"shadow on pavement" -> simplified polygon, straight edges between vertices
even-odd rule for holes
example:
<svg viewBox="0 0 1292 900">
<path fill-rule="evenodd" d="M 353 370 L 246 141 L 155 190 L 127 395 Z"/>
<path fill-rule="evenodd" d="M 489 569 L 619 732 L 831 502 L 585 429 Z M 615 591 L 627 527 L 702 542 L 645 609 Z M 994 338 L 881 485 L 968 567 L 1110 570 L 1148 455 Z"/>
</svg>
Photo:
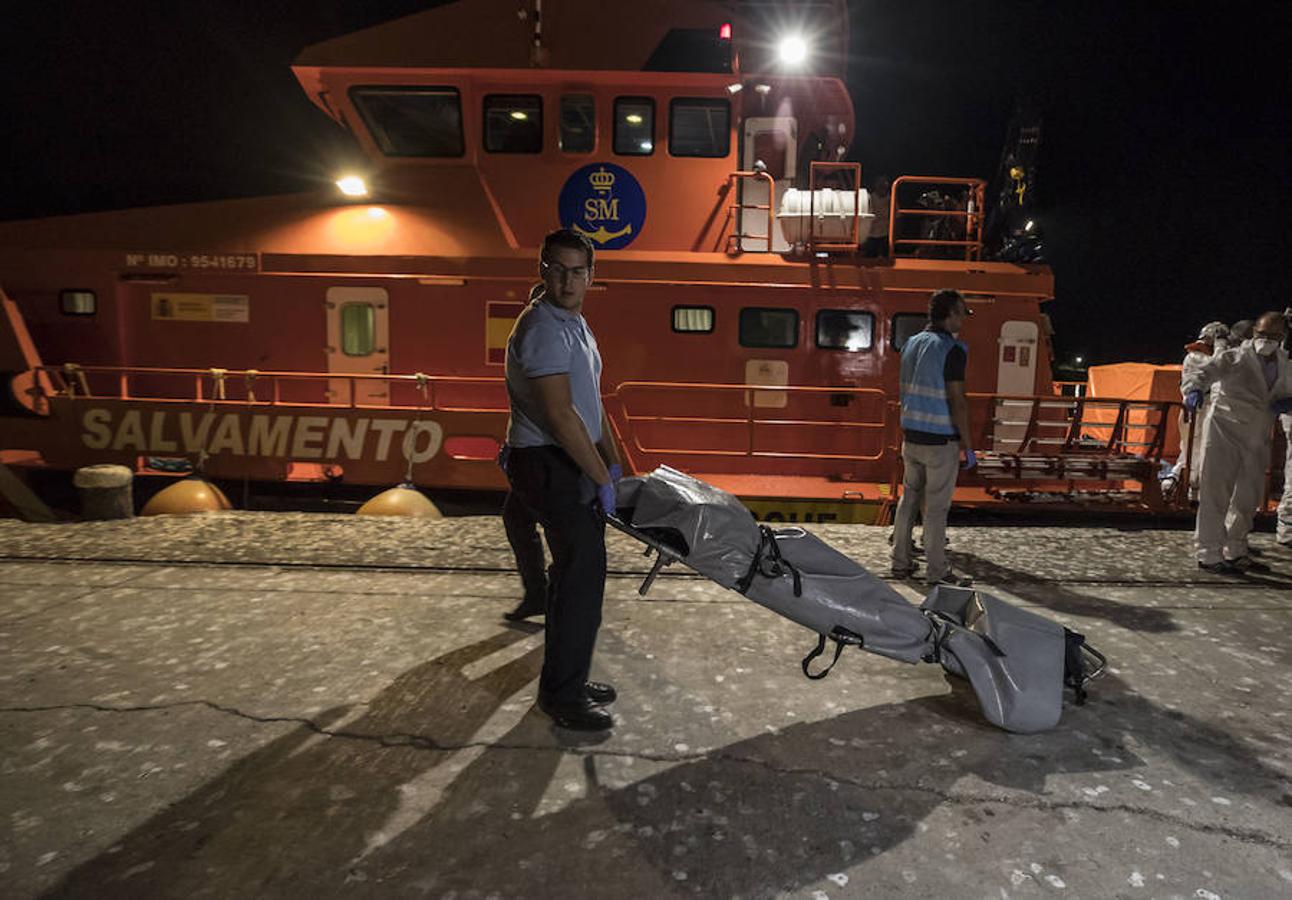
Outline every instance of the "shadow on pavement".
<svg viewBox="0 0 1292 900">
<path fill-rule="evenodd" d="M 1131 631 L 1162 633 L 1182 630 L 1169 611 L 1130 604 L 1077 592 L 1056 582 L 1040 580 L 1033 574 L 1006 566 L 972 553 L 951 551 L 948 555 L 955 567 L 973 576 L 976 582 L 1004 585 L 1010 593 L 1024 600 L 1056 612 L 1091 618 L 1099 618 Z"/>
<path fill-rule="evenodd" d="M 504 701 L 538 676 L 540 648 L 471 681 L 461 668 L 524 637 L 510 630 L 404 672 L 335 738 L 302 727 L 239 761 L 226 772 L 139 826 L 116 845 L 68 874 L 52 896 L 299 896 L 309 893 L 464 892 L 470 895 L 655 896 L 677 893 L 767 896 L 813 883 L 905 842 L 933 810 L 968 790 L 972 799 L 956 801 L 976 827 L 987 834 L 1018 807 L 1051 811 L 1100 800 L 1083 797 L 1074 785 L 1050 794 L 1046 781 L 1053 774 L 1119 772 L 1146 766 L 1131 746 L 1166 758 L 1207 785 L 1203 788 L 1275 803 L 1288 792 L 1282 778 L 1237 736 L 1139 697 L 1114 677 L 1101 678 L 1087 706 L 1067 708 L 1060 728 L 1040 735 L 1009 735 L 983 723 L 968 687 L 955 679 L 948 694 L 881 705 L 744 739 L 699 756 L 674 760 L 636 758 L 629 769 L 642 777 L 620 788 L 602 786 L 598 767 L 624 766 L 631 751 L 574 750 L 557 741 L 546 719 L 531 709 L 507 735 L 480 753 L 433 799 L 409 811 L 404 786 L 448 761 L 452 751 L 436 748 L 466 743 Z M 567 753 L 583 754 L 582 781 L 553 785 L 558 764 Z M 1006 794 L 956 786 L 967 775 L 1013 791 Z"/>
</svg>

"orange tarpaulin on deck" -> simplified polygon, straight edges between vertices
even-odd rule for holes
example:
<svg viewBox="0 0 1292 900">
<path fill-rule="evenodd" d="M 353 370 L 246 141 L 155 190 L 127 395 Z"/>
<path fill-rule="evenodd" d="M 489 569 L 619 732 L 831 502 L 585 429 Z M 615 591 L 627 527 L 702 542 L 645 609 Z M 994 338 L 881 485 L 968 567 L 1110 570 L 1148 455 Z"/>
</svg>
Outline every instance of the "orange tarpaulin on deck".
<svg viewBox="0 0 1292 900">
<path fill-rule="evenodd" d="M 1087 374 L 1086 393 L 1089 398 L 1180 401 L 1181 366 L 1138 363 L 1121 363 L 1089 367 Z M 1116 407 L 1091 406 L 1086 409 L 1084 419 L 1090 423 L 1107 423 L 1109 427 L 1085 427 L 1084 436 L 1101 441 L 1109 440 L 1117 414 Z M 1156 414 L 1139 408 L 1129 411 L 1125 440 L 1133 442 L 1151 440 L 1154 434 L 1150 423 L 1156 420 Z M 1180 453 L 1179 415 L 1169 415 L 1167 422 L 1167 430 L 1163 453 L 1163 459 L 1174 460 Z M 1130 448 L 1137 452 L 1145 448 Z"/>
</svg>

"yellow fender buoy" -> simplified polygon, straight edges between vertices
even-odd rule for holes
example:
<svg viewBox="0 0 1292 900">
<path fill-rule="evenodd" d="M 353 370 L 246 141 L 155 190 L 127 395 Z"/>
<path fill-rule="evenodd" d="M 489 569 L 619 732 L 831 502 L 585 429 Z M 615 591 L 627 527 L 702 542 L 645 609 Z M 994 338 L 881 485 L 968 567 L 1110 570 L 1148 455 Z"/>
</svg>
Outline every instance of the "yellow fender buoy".
<svg viewBox="0 0 1292 900">
<path fill-rule="evenodd" d="M 375 496 L 362 505 L 355 513 L 359 515 L 384 516 L 399 516 L 413 518 L 437 519 L 443 517 L 437 507 L 419 490 L 413 484 L 405 483 L 389 489 Z"/>
<path fill-rule="evenodd" d="M 224 493 L 213 484 L 199 477 L 189 477 L 181 480 L 165 488 L 152 497 L 145 505 L 139 515 L 145 516 L 156 515 L 180 515 L 204 512 L 211 512 L 231 509 L 232 505 Z"/>
</svg>

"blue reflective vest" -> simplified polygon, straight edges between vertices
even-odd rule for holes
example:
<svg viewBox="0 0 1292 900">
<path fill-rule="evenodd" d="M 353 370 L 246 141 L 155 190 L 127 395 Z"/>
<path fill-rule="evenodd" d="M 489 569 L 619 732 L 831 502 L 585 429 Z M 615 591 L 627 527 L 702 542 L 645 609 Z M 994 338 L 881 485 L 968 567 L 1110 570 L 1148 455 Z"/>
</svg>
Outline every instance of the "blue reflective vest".
<svg viewBox="0 0 1292 900">
<path fill-rule="evenodd" d="M 926 329 L 908 339 L 901 352 L 901 425 L 904 431 L 918 431 L 951 437 L 958 436 L 947 399 L 944 371 L 947 356 L 951 349 L 958 345 L 967 350 L 964 345 L 946 332 Z"/>
</svg>

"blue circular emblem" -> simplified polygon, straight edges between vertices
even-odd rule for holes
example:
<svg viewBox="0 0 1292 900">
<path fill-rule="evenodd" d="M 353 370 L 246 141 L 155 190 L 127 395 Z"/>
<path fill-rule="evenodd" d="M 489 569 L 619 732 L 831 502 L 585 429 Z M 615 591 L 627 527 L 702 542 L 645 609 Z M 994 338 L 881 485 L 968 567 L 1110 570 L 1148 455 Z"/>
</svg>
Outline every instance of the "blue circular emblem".
<svg viewBox="0 0 1292 900">
<path fill-rule="evenodd" d="M 613 250 L 626 247 L 641 234 L 646 217 L 646 197 L 638 181 L 628 170 L 611 163 L 593 163 L 577 170 L 566 180 L 559 197 L 559 217 L 562 227 L 573 229 L 589 238 L 597 249 Z"/>
</svg>

